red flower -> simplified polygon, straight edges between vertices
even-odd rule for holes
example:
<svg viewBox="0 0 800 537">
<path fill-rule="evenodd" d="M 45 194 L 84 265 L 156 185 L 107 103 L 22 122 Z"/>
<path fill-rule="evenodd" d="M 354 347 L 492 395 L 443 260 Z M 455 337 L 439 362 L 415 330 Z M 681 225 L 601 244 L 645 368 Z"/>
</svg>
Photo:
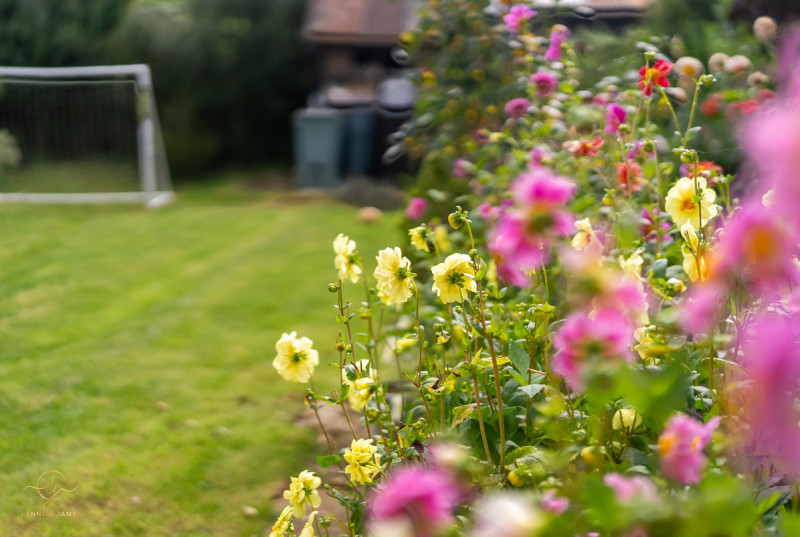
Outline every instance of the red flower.
<svg viewBox="0 0 800 537">
<path fill-rule="evenodd" d="M 564 142 L 563 147 L 572 153 L 574 157 L 589 156 L 596 156 L 598 153 L 598 149 L 604 144 L 604 140 L 602 136 L 598 135 L 593 140 L 572 140 Z"/>
<path fill-rule="evenodd" d="M 667 78 L 673 68 L 673 63 L 660 59 L 651 67 L 643 66 L 638 72 L 641 77 L 640 81 L 636 84 L 642 91 L 645 96 L 650 96 L 653 88 L 656 84 L 663 87 L 669 87 L 669 82 Z"/>
<path fill-rule="evenodd" d="M 704 101 L 700 105 L 700 109 L 703 114 L 708 117 L 713 117 L 718 115 L 724 102 L 724 98 L 722 94 L 718 93 L 713 93 Z"/>
<path fill-rule="evenodd" d="M 638 192 L 643 187 L 642 178 L 642 170 L 639 164 L 629 160 L 627 163 L 617 163 L 617 186 L 622 188 L 628 192 Z"/>
</svg>

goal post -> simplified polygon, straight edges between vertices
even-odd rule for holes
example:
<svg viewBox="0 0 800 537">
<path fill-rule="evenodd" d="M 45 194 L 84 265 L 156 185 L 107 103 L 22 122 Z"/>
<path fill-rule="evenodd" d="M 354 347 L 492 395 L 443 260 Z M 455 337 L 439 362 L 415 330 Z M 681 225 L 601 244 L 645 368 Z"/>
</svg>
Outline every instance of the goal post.
<svg viewBox="0 0 800 537">
<path fill-rule="evenodd" d="M 49 68 L 31 67 L 0 67 L 0 130 L 5 130 L 18 141 L 21 157 L 19 171 L 3 168 L 0 172 L 0 202 L 35 203 L 142 203 L 151 209 L 170 203 L 174 197 L 152 87 L 152 77 L 147 64 Z M 75 176 L 60 182 L 70 172 Z"/>
</svg>

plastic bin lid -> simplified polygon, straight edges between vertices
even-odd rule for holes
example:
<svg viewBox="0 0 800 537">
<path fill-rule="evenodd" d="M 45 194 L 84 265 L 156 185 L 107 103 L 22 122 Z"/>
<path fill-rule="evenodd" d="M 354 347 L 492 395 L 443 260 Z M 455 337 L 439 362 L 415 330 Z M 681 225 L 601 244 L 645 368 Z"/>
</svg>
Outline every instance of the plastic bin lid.
<svg viewBox="0 0 800 537">
<path fill-rule="evenodd" d="M 407 78 L 402 77 L 384 79 L 379 85 L 378 90 L 378 104 L 383 108 L 394 110 L 406 110 L 412 108 L 416 95 L 416 90 L 412 81 Z"/>
</svg>

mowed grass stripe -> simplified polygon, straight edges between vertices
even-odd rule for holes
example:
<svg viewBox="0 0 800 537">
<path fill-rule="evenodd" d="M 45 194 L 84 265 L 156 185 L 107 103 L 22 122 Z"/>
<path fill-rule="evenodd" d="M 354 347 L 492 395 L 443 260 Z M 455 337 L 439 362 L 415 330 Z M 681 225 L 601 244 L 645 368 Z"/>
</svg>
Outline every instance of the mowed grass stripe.
<svg viewBox="0 0 800 537">
<path fill-rule="evenodd" d="M 2 523 L 15 535 L 156 535 L 191 534 L 248 535 L 262 532 L 275 514 L 271 496 L 309 457 L 313 433 L 290 425 L 302 406 L 303 387 L 286 383 L 271 369 L 274 342 L 283 331 L 297 330 L 317 341 L 323 364 L 337 359 L 331 345 L 339 329 L 326 283 L 335 280 L 331 242 L 339 231 L 358 240 L 370 272 L 378 249 L 397 244 L 398 235 L 388 218 L 373 227 L 357 223 L 352 207 L 322 201 L 288 205 L 265 196 L 226 200 L 221 205 L 200 189 L 174 206 L 158 212 L 102 207 L 0 207 L 0 226 L 10 246 L 0 251 L 0 320 L 0 407 L 5 425 L 0 431 L 0 486 L 5 490 Z M 23 520 L 17 513 L 35 507 L 34 497 L 18 492 L 50 467 L 76 476 L 83 484 L 60 505 L 86 511 L 72 526 L 59 525 L 57 520 Z M 255 505 L 263 515 L 252 519 L 241 517 L 241 505 Z M 346 284 L 351 302 L 362 301 L 363 288 Z M 332 369 L 321 366 L 321 385 L 334 385 Z M 155 406 L 159 400 L 170 404 L 164 411 Z M 130 502 L 134 494 L 144 500 L 137 506 Z"/>
</svg>

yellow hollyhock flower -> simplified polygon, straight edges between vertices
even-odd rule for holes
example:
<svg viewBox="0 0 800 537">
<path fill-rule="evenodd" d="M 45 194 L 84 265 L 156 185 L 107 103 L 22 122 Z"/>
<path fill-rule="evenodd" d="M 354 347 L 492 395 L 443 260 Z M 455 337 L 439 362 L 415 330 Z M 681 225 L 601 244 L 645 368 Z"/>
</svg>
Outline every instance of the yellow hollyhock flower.
<svg viewBox="0 0 800 537">
<path fill-rule="evenodd" d="M 292 520 L 291 518 L 293 510 L 291 506 L 286 506 L 279 516 L 268 537 L 284 537 L 287 533 L 293 535 L 294 530 Z"/>
<path fill-rule="evenodd" d="M 451 251 L 452 247 L 448 239 L 448 226 L 442 225 L 434 227 L 434 239 L 439 252 L 444 253 Z"/>
<path fill-rule="evenodd" d="M 333 248 L 336 255 L 334 261 L 335 266 L 338 271 L 339 277 L 342 281 L 348 279 L 355 284 L 358 280 L 362 270 L 359 264 L 359 256 L 356 247 L 356 243 L 348 237 L 340 233 L 333 242 Z"/>
<path fill-rule="evenodd" d="M 443 303 L 462 302 L 465 295 L 464 291 L 477 292 L 477 285 L 475 281 L 475 273 L 472 261 L 467 254 L 452 254 L 446 258 L 444 262 L 430 268 L 435 278 L 431 289 L 436 292 Z"/>
<path fill-rule="evenodd" d="M 385 304 L 399 305 L 404 303 L 412 296 L 413 279 L 414 275 L 411 271 L 411 262 L 403 256 L 399 247 L 383 249 L 376 258 L 378 264 L 373 274 L 377 281 L 378 295 Z"/>
<path fill-rule="evenodd" d="M 689 221 L 694 229 L 699 229 L 718 214 L 717 208 L 713 204 L 716 198 L 716 194 L 713 190 L 706 188 L 707 183 L 705 178 L 700 177 L 696 179 L 700 194 L 700 204 L 695 202 L 696 194 L 694 180 L 684 176 L 669 190 L 665 202 L 665 209 L 670 215 L 676 226 L 680 227 Z"/>
<path fill-rule="evenodd" d="M 683 269 L 692 282 L 696 282 L 697 280 L 704 281 L 708 279 L 710 274 L 708 261 L 707 260 L 707 254 L 705 251 L 700 254 L 699 258 L 695 256 L 692 252 L 688 251 L 684 248 L 682 251 L 683 255 Z"/>
<path fill-rule="evenodd" d="M 321 484 L 321 479 L 312 472 L 304 470 L 296 477 L 291 477 L 290 488 L 283 493 L 284 498 L 288 500 L 293 511 L 293 515 L 298 518 L 306 515 L 306 502 L 314 509 L 319 507 L 321 503 L 321 499 L 317 490 Z"/>
<path fill-rule="evenodd" d="M 643 263 L 643 258 L 639 252 L 635 252 L 626 260 L 622 255 L 618 256 L 618 262 L 624 273 L 636 281 L 642 281 L 641 271 Z"/>
<path fill-rule="evenodd" d="M 430 230 L 424 225 L 409 229 L 409 234 L 412 244 L 416 249 L 421 251 L 430 252 L 430 248 L 427 240 Z"/>
<path fill-rule="evenodd" d="M 352 409 L 361 413 L 373 396 L 375 391 L 375 386 L 374 371 L 370 370 L 370 375 L 362 376 L 368 367 L 368 360 L 362 360 L 356 363 L 356 367 L 359 377 L 352 381 L 347 376 L 346 372 L 343 370 L 341 375 L 343 383 L 349 385 L 348 401 Z"/>
<path fill-rule="evenodd" d="M 273 366 L 280 375 L 285 379 L 293 382 L 304 383 L 308 382 L 315 368 L 319 364 L 318 352 L 311 348 L 314 343 L 307 337 L 296 338 L 296 331 L 289 334 L 284 333 L 276 344 L 275 348 L 278 353 L 273 362 Z"/>
<path fill-rule="evenodd" d="M 594 235 L 594 231 L 591 226 L 589 218 L 585 218 L 574 222 L 575 228 L 579 230 L 573 237 L 571 241 L 571 246 L 577 250 L 583 250 L 590 244 L 591 240 Z"/>
<path fill-rule="evenodd" d="M 361 484 L 370 484 L 375 476 L 380 472 L 380 456 L 377 452 L 377 447 L 372 445 L 373 439 L 353 439 L 350 449 L 346 449 L 343 456 L 348 465 L 345 469 L 345 473 L 349 474 L 351 481 Z"/>
<path fill-rule="evenodd" d="M 704 281 L 709 278 L 708 249 L 699 250 L 699 239 L 691 223 L 687 221 L 681 227 L 680 232 L 687 244 L 682 245 L 683 263 L 683 267 L 685 272 L 692 282 L 699 280 Z"/>
<path fill-rule="evenodd" d="M 299 537 L 315 537 L 315 533 L 313 525 L 315 519 L 317 515 L 317 511 L 313 511 L 309 516 L 307 521 L 302 530 Z"/>
</svg>

